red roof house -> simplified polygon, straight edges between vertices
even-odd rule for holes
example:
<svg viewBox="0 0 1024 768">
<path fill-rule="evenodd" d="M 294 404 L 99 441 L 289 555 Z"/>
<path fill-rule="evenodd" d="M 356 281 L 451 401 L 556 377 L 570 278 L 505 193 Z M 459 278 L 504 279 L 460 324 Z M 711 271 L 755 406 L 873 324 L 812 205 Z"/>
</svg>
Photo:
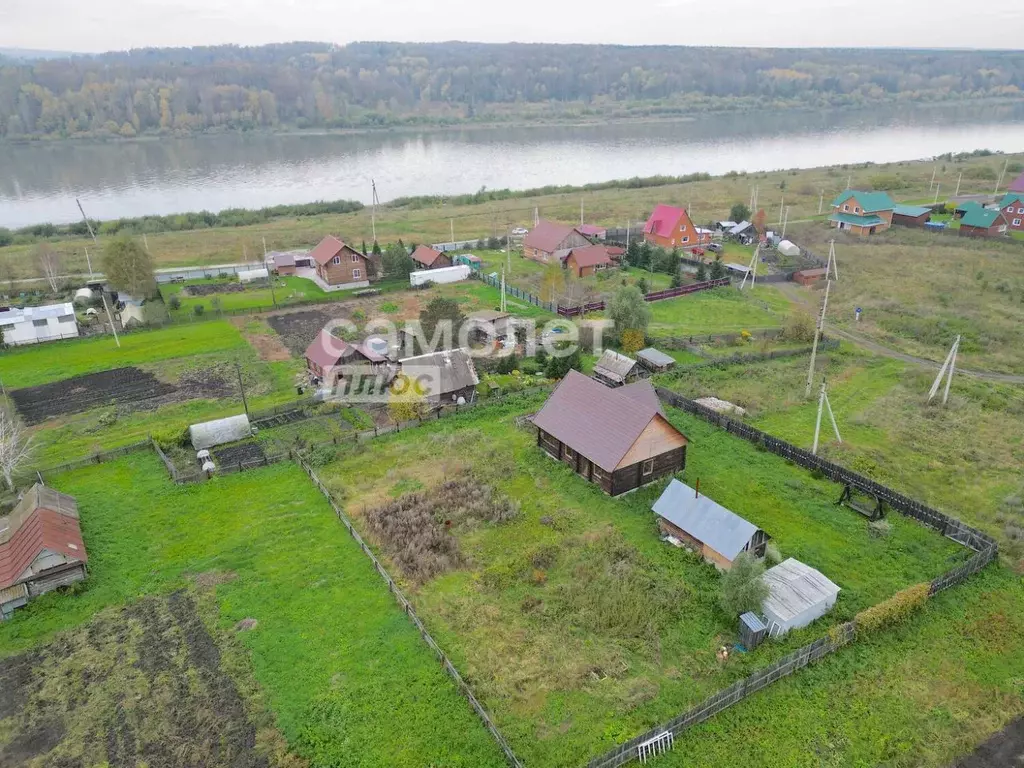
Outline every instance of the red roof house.
<svg viewBox="0 0 1024 768">
<path fill-rule="evenodd" d="M 567 464 L 577 473 L 609 494 L 615 496 L 684 469 L 688 439 L 666 419 L 654 388 L 649 381 L 639 381 L 614 389 L 571 369 L 532 420 L 538 430 L 537 445 L 552 457 Z"/>
<path fill-rule="evenodd" d="M 0 620 L 7 618 L 15 608 L 22 606 L 34 597 L 84 579 L 86 575 L 87 555 L 79 525 L 78 509 L 74 498 L 38 484 L 27 492 L 21 501 L 7 517 L 0 517 Z"/>
<path fill-rule="evenodd" d="M 308 373 L 328 386 L 334 386 L 344 379 L 360 376 L 376 376 L 380 374 L 393 374 L 388 365 L 387 357 L 375 351 L 365 343 L 354 345 L 339 338 L 323 329 L 305 351 Z"/>
<path fill-rule="evenodd" d="M 411 257 L 416 264 L 418 268 L 427 269 L 436 269 L 452 266 L 451 260 L 447 255 L 432 248 L 426 245 L 420 245 L 412 252 Z"/>
<path fill-rule="evenodd" d="M 380 272 L 376 259 L 365 255 L 333 236 L 327 236 L 309 253 L 317 275 L 327 286 L 345 289 L 364 288 L 379 278 Z"/>
<path fill-rule="evenodd" d="M 710 241 L 710 235 L 699 232 L 690 219 L 686 209 L 659 203 L 655 208 L 645 225 L 644 232 L 645 240 L 663 248 L 691 248 Z"/>
<path fill-rule="evenodd" d="M 585 277 L 606 269 L 617 266 L 609 252 L 610 248 L 600 245 L 591 245 L 571 249 L 566 253 L 562 261 L 564 267 L 577 277 Z"/>
<path fill-rule="evenodd" d="M 591 244 L 578 228 L 568 225 L 542 220 L 533 230 L 526 235 L 523 242 L 523 256 L 529 259 L 546 263 L 557 263 L 556 253 L 573 248 L 587 246 Z"/>
</svg>

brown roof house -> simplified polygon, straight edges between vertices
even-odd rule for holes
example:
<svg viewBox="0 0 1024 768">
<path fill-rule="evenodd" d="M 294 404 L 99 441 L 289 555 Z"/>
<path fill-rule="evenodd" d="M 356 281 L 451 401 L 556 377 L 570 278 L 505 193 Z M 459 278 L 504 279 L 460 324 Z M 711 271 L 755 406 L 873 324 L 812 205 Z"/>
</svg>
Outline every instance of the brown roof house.
<svg viewBox="0 0 1024 768">
<path fill-rule="evenodd" d="M 417 265 L 417 269 L 437 269 L 452 266 L 451 259 L 445 254 L 426 245 L 420 245 L 412 252 L 411 257 Z"/>
<path fill-rule="evenodd" d="M 640 369 L 637 361 L 627 356 L 610 349 L 606 349 L 599 360 L 594 365 L 594 377 L 607 386 L 618 387 L 636 379 L 640 374 Z"/>
<path fill-rule="evenodd" d="M 609 247 L 601 245 L 590 245 L 579 247 L 574 247 L 563 253 L 558 253 L 564 268 L 577 277 L 586 277 L 607 269 L 617 267 L 617 262 L 612 257 Z"/>
<path fill-rule="evenodd" d="M 401 375 L 412 383 L 416 388 L 416 393 L 430 405 L 455 404 L 470 403 L 474 401 L 479 380 L 469 350 L 460 349 L 446 350 L 399 360 Z"/>
<path fill-rule="evenodd" d="M 341 290 L 365 288 L 378 279 L 381 271 L 376 259 L 362 253 L 332 236 L 327 236 L 311 251 L 310 258 L 313 263 L 317 277 L 327 290 L 336 289 Z"/>
<path fill-rule="evenodd" d="M 575 227 L 554 222 L 541 220 L 533 230 L 526 235 L 523 242 L 523 254 L 525 258 L 545 263 L 558 263 L 557 252 L 591 245 L 590 241 Z"/>
<path fill-rule="evenodd" d="M 770 537 L 756 526 L 705 496 L 695 489 L 673 478 L 652 508 L 658 518 L 659 526 L 663 533 L 700 553 L 709 562 L 723 570 L 731 569 L 734 560 L 745 551 L 757 558 L 763 558 Z"/>
<path fill-rule="evenodd" d="M 317 336 L 305 352 L 308 373 L 328 387 L 334 387 L 345 382 L 353 384 L 361 383 L 365 379 L 382 379 L 376 384 L 385 385 L 393 379 L 397 369 L 389 365 L 387 357 L 364 342 L 360 344 L 352 344 L 334 336 L 324 329 Z"/>
<path fill-rule="evenodd" d="M 537 444 L 552 457 L 567 464 L 581 476 L 599 486 L 609 495 L 616 496 L 684 469 L 688 439 L 665 418 L 653 386 L 645 380 L 614 389 L 571 369 L 533 419 L 538 431 Z"/>
<path fill-rule="evenodd" d="M 32 598 L 53 590 L 85 579 L 87 556 L 80 529 L 78 508 L 74 498 L 39 484 L 28 491 L 10 514 L 0 518 L 0 620 L 8 618 L 15 609 L 24 605 Z"/>
</svg>

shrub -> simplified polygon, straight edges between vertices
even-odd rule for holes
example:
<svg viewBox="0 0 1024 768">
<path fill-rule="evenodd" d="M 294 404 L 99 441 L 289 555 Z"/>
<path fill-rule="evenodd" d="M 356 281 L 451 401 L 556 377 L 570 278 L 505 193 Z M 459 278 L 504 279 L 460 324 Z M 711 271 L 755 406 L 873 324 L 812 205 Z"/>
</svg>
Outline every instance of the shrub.
<svg viewBox="0 0 1024 768">
<path fill-rule="evenodd" d="M 337 455 L 337 448 L 332 444 L 322 444 L 314 447 L 309 453 L 307 460 L 310 465 L 314 467 L 322 467 L 330 463 L 336 459 Z"/>
<path fill-rule="evenodd" d="M 198 317 L 203 315 L 205 311 L 205 306 L 202 304 L 198 304 L 193 307 L 193 314 Z"/>
<path fill-rule="evenodd" d="M 765 556 L 765 561 L 772 566 L 776 565 L 782 562 L 783 558 L 777 545 L 773 542 L 769 542 L 766 547 Z"/>
<path fill-rule="evenodd" d="M 803 312 L 793 312 L 786 319 L 783 330 L 783 338 L 789 341 L 804 342 L 812 342 L 815 334 L 816 323 L 813 317 L 809 313 Z"/>
<path fill-rule="evenodd" d="M 151 435 L 152 440 L 163 450 L 168 450 L 186 445 L 189 440 L 189 432 L 187 428 L 183 429 L 179 428 L 165 428 L 154 431 Z"/>
<path fill-rule="evenodd" d="M 764 564 L 754 558 L 749 553 L 743 552 L 735 559 L 730 570 L 722 576 L 719 600 L 720 607 L 732 618 L 748 611 L 759 611 L 764 600 L 768 597 L 769 591 L 767 584 L 762 579 L 765 569 Z"/>
<path fill-rule="evenodd" d="M 175 311 L 181 308 L 181 301 L 177 293 L 170 296 L 167 303 L 169 308 L 170 309 Z"/>
<path fill-rule="evenodd" d="M 922 606 L 929 599 L 930 585 L 926 583 L 921 583 L 907 588 L 897 593 L 890 598 L 866 609 L 857 614 L 855 618 L 858 634 L 875 632 L 885 627 L 905 621 L 908 617 Z"/>
<path fill-rule="evenodd" d="M 872 521 L 868 524 L 869 535 L 875 538 L 885 538 L 891 533 L 892 527 L 890 523 L 883 519 Z"/>
</svg>

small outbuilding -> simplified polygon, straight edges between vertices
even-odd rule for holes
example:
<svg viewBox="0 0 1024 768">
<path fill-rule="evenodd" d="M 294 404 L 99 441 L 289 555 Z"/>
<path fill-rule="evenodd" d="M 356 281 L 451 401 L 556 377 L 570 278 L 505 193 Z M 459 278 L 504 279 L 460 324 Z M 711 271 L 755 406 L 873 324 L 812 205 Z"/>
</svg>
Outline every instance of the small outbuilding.
<svg viewBox="0 0 1024 768">
<path fill-rule="evenodd" d="M 898 225 L 912 227 L 923 228 L 929 221 L 933 212 L 931 208 L 922 206 L 896 205 L 893 214 L 893 224 Z"/>
<path fill-rule="evenodd" d="M 77 290 L 74 295 L 73 302 L 76 304 L 88 304 L 95 300 L 96 296 L 93 290 L 87 287 L 84 287 Z"/>
<path fill-rule="evenodd" d="M 452 262 L 449 256 L 426 245 L 420 245 L 415 248 L 411 254 L 411 258 L 416 264 L 418 269 L 426 270 L 446 268 L 452 266 Z"/>
<path fill-rule="evenodd" d="M 637 361 L 627 356 L 607 348 L 594 366 L 594 378 L 606 385 L 612 387 L 618 387 L 638 378 L 639 372 Z"/>
<path fill-rule="evenodd" d="M 243 414 L 226 418 L 193 425 L 189 427 L 190 437 L 193 447 L 197 451 L 246 439 L 252 436 L 252 430 L 247 414 Z"/>
<path fill-rule="evenodd" d="M 297 266 L 294 254 L 289 252 L 274 253 L 273 260 L 273 269 L 278 275 L 285 276 L 295 275 Z"/>
<path fill-rule="evenodd" d="M 652 508 L 658 518 L 659 527 L 665 535 L 670 536 L 698 552 L 710 563 L 723 570 L 730 569 L 734 561 L 741 553 L 748 552 L 757 559 L 764 556 L 770 536 L 753 524 L 737 515 L 679 480 L 673 479 Z"/>
<path fill-rule="evenodd" d="M 480 383 L 471 354 L 467 349 L 458 348 L 403 359 L 399 361 L 401 374 L 413 383 L 426 401 L 432 405 L 470 403 L 475 400 L 476 388 Z"/>
<path fill-rule="evenodd" d="M 1006 218 L 1000 210 L 984 208 L 980 206 L 971 206 L 964 213 L 960 221 L 959 235 L 973 237 L 996 237 L 1006 233 L 1008 226 Z"/>
<path fill-rule="evenodd" d="M 803 286 L 815 285 L 822 280 L 826 279 L 826 268 L 814 268 L 796 271 L 793 275 L 793 281 Z"/>
<path fill-rule="evenodd" d="M 800 247 L 791 241 L 783 239 L 784 240 L 779 241 L 776 247 L 779 252 L 780 253 L 788 257 L 795 257 L 799 256 L 801 252 Z"/>
<path fill-rule="evenodd" d="M 664 372 L 676 366 L 676 360 L 669 355 L 652 347 L 650 347 L 637 352 L 637 360 L 643 367 L 652 372 Z"/>
<path fill-rule="evenodd" d="M 769 589 L 769 594 L 761 606 L 771 637 L 782 635 L 793 629 L 805 627 L 831 610 L 836 601 L 840 588 L 817 570 L 792 558 L 790 558 L 766 571 L 763 578 Z"/>
<path fill-rule="evenodd" d="M 79 524 L 79 514 L 76 499 L 37 483 L 27 492 L 8 516 L 0 516 L 0 620 L 8 618 L 15 609 L 23 606 L 33 598 L 53 590 L 86 579 L 87 555 Z"/>
</svg>

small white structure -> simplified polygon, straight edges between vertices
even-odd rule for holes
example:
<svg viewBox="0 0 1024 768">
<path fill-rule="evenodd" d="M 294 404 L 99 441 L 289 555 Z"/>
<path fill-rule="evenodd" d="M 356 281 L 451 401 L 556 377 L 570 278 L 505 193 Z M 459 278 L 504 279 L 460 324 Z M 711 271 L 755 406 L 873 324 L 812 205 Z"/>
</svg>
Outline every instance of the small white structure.
<svg viewBox="0 0 1024 768">
<path fill-rule="evenodd" d="M 247 414 L 234 416 L 190 426 L 190 438 L 194 449 L 199 451 L 224 444 L 242 440 L 252 436 L 252 430 Z"/>
<path fill-rule="evenodd" d="M 77 290 L 74 295 L 73 301 L 77 304 L 87 304 L 95 299 L 95 294 L 91 288 L 84 287 Z"/>
<path fill-rule="evenodd" d="M 771 637 L 782 636 L 792 629 L 804 627 L 829 612 L 835 604 L 840 588 L 817 570 L 792 558 L 790 558 L 766 571 L 763 578 L 769 589 L 769 595 L 763 603 L 762 608 Z"/>
<path fill-rule="evenodd" d="M 146 324 L 144 305 L 140 303 L 126 303 L 120 313 L 120 318 L 122 327 L 127 328 L 133 325 L 142 325 Z"/>
<path fill-rule="evenodd" d="M 429 282 L 441 284 L 458 282 L 467 279 L 472 271 L 470 267 L 465 265 L 449 267 L 436 269 L 415 271 L 410 273 L 410 283 L 412 287 L 417 287 Z"/>
<path fill-rule="evenodd" d="M 799 247 L 791 241 L 783 239 L 777 244 L 777 250 L 785 256 L 794 257 L 799 256 L 801 252 Z"/>
<path fill-rule="evenodd" d="M 243 270 L 238 272 L 239 281 L 242 283 L 248 283 L 260 280 L 267 280 L 269 277 L 269 271 L 265 268 L 257 268 L 259 269 Z"/>
<path fill-rule="evenodd" d="M 20 309 L 16 308 L 0 311 L 0 329 L 4 343 L 10 346 L 33 344 L 48 341 L 77 337 L 79 332 L 73 306 L 70 302 L 59 304 Z"/>
</svg>

